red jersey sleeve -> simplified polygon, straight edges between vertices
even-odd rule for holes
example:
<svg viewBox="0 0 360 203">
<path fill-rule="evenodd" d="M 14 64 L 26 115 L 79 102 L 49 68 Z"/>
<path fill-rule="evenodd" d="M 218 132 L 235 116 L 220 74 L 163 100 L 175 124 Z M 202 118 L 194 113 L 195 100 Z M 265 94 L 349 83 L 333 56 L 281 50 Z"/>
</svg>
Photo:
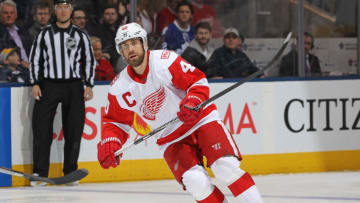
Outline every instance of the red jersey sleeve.
<svg viewBox="0 0 360 203">
<path fill-rule="evenodd" d="M 169 68 L 169 70 L 172 76 L 172 81 L 173 85 L 179 89 L 186 91 L 188 95 L 195 95 L 199 97 L 202 101 L 204 101 L 209 98 L 209 88 L 207 80 L 205 74 L 201 71 L 195 67 L 179 56 L 172 64 Z"/>
<path fill-rule="evenodd" d="M 117 101 L 117 97 L 111 94 L 108 94 L 108 101 L 103 118 L 104 125 L 102 131 L 102 139 L 109 137 L 118 137 L 121 141 L 124 144 L 129 137 L 128 133 L 130 129 L 133 122 L 134 114 L 134 112 L 125 109 L 121 107 Z"/>
</svg>

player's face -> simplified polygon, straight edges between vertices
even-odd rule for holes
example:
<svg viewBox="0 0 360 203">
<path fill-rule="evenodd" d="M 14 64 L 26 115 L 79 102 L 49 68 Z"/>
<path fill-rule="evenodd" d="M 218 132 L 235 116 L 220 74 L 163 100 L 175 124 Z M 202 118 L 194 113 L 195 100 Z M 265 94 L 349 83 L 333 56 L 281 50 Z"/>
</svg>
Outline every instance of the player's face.
<svg viewBox="0 0 360 203">
<path fill-rule="evenodd" d="M 49 8 L 38 8 L 36 12 L 36 15 L 35 16 L 38 23 L 42 26 L 46 25 L 50 19 L 50 13 Z"/>
<path fill-rule="evenodd" d="M 9 26 L 13 25 L 15 22 L 17 18 L 17 13 L 15 7 L 11 5 L 5 4 L 3 4 L 1 14 L 0 12 L 1 17 L 1 21 L 4 25 Z"/>
<path fill-rule="evenodd" d="M 141 39 L 130 39 L 120 44 L 120 48 L 123 56 L 129 65 L 133 67 L 137 67 L 141 65 L 144 59 L 145 54 L 144 47 L 141 41 Z"/>
<path fill-rule="evenodd" d="M 209 30 L 207 29 L 202 28 L 198 28 L 197 32 L 195 36 L 197 42 L 202 46 L 203 46 L 207 45 L 210 40 L 211 36 L 211 34 Z"/>
<path fill-rule="evenodd" d="M 70 19 L 72 11 L 72 6 L 70 4 L 66 4 L 62 3 L 63 4 L 56 4 L 55 9 L 55 14 L 57 18 L 57 21 L 62 22 L 64 22 L 68 20 L 69 19 Z"/>
<path fill-rule="evenodd" d="M 189 23 L 191 21 L 192 15 L 191 11 L 189 7 L 190 6 L 184 5 L 180 7 L 179 10 L 177 14 L 178 16 L 178 20 L 183 23 Z"/>
<path fill-rule="evenodd" d="M 225 47 L 226 47 L 230 49 L 236 49 L 238 46 L 240 41 L 239 37 L 238 37 L 234 34 L 232 33 L 230 33 L 224 36 L 224 43 Z"/>
</svg>

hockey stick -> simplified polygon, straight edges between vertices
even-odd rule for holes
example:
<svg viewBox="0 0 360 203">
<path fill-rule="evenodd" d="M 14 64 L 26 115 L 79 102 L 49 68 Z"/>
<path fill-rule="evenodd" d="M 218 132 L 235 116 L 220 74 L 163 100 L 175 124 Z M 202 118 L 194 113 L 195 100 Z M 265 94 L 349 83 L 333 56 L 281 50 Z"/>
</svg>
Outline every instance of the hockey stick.
<svg viewBox="0 0 360 203">
<path fill-rule="evenodd" d="M 0 172 L 3 173 L 16 176 L 23 177 L 32 181 L 40 181 L 56 185 L 63 184 L 65 184 L 80 180 L 88 175 L 88 171 L 85 169 L 79 169 L 63 176 L 55 178 L 49 178 L 37 176 L 29 174 L 3 167 L 0 166 Z"/>
<path fill-rule="evenodd" d="M 187 108 L 197 111 L 202 107 L 217 99 L 222 96 L 241 85 L 244 83 L 249 81 L 263 74 L 265 70 L 269 69 L 280 57 L 287 46 L 291 37 L 292 33 L 290 32 L 285 39 L 282 44 L 280 48 L 270 62 L 262 69 L 242 79 L 241 80 L 222 91 L 213 96 L 207 100 L 203 102 L 194 108 L 188 107 Z M 159 127 L 155 129 L 146 135 L 138 139 L 132 143 L 115 152 L 115 156 L 118 157 L 118 156 L 129 148 L 142 142 L 146 140 L 155 134 L 164 129 L 168 126 L 178 121 L 178 117 L 176 117 Z"/>
</svg>

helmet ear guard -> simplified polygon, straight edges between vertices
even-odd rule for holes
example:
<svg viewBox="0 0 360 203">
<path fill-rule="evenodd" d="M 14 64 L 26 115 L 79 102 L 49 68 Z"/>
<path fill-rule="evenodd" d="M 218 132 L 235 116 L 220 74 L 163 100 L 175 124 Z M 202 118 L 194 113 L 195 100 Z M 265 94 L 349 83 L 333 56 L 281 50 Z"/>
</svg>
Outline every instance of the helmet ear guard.
<svg viewBox="0 0 360 203">
<path fill-rule="evenodd" d="M 130 23 L 119 27 L 115 38 L 116 49 L 119 54 L 121 54 L 121 46 L 120 48 L 121 43 L 122 43 L 130 39 L 141 38 L 142 40 L 145 51 L 148 49 L 147 40 L 147 34 L 146 32 L 139 24 L 135 23 Z"/>
</svg>

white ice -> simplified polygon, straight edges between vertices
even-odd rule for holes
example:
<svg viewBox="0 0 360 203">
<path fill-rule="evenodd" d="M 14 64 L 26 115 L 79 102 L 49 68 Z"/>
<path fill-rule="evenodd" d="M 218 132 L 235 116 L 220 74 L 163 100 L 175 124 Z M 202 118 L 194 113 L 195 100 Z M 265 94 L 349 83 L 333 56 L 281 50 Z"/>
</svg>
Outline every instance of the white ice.
<svg viewBox="0 0 360 203">
<path fill-rule="evenodd" d="M 182 190 L 181 186 L 177 184 L 175 180 L 165 180 L 161 181 L 130 182 L 110 183 L 88 183 L 77 186 L 52 186 L 32 188 L 30 187 L 5 188 L 0 188 L 0 203 L 54 203 L 58 202 L 75 203 L 116 203 L 180 203 L 195 202 L 189 194 Z M 319 173 L 297 174 L 279 174 L 259 176 L 254 176 L 254 179 L 266 203 L 345 203 L 360 202 L 360 170 L 353 172 L 333 172 Z M 220 183 L 213 180 L 225 194 L 230 203 L 236 202 L 227 188 Z"/>
</svg>

